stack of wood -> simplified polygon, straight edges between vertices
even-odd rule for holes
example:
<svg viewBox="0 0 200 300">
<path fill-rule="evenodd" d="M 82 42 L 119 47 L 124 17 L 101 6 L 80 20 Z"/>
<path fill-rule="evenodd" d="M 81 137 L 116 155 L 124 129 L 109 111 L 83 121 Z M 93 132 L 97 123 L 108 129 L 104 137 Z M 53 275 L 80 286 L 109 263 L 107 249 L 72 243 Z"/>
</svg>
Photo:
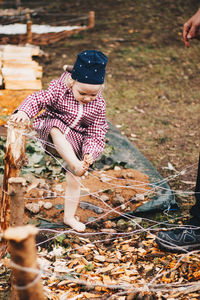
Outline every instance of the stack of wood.
<svg viewBox="0 0 200 300">
<path fill-rule="evenodd" d="M 41 52 L 39 46 L 23 46 L 5 45 L 0 47 L 0 59 L 1 73 L 0 84 L 3 85 L 5 89 L 16 90 L 40 90 L 42 87 L 41 79 L 42 77 L 42 68 L 37 62 L 32 59 L 33 56 L 39 56 Z"/>
</svg>

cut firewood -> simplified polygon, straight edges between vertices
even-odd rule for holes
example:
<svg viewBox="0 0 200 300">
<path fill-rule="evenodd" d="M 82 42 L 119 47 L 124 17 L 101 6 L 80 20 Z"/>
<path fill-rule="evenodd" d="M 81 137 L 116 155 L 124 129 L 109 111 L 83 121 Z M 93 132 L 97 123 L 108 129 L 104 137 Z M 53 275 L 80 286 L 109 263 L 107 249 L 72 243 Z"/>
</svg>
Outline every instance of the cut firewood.
<svg viewBox="0 0 200 300">
<path fill-rule="evenodd" d="M 42 78 L 42 68 L 37 62 L 32 60 L 32 56 L 39 56 L 41 53 L 39 47 L 35 46 L 29 46 L 31 47 L 23 46 L 6 45 L 4 46 L 0 46 L 1 60 L 2 65 L 1 66 L 2 80 L 2 84 L 0 80 L 0 85 L 4 84 L 5 89 L 16 90 L 39 90 L 43 87 L 40 79 Z"/>
<path fill-rule="evenodd" d="M 16 77 L 16 80 L 34 80 L 37 78 L 42 78 L 42 67 L 38 66 L 39 67 L 34 66 L 18 64 L 10 64 L 10 66 L 4 64 L 4 66 L 2 69 L 2 74 L 4 78 L 9 79 L 13 79 L 8 77 Z"/>
<path fill-rule="evenodd" d="M 41 51 L 40 50 L 39 46 L 23 46 L 7 45 L 3 45 L 2 47 L 1 45 L 2 56 L 5 57 L 12 55 L 18 58 L 20 56 L 29 57 L 36 56 L 40 56 Z"/>
<path fill-rule="evenodd" d="M 6 89 L 15 90 L 40 90 L 42 87 L 41 81 L 39 79 L 37 80 L 25 80 L 27 81 L 21 80 L 15 80 L 15 78 L 11 79 L 13 80 L 9 79 L 8 80 L 6 79 L 4 80 L 5 86 Z"/>
</svg>

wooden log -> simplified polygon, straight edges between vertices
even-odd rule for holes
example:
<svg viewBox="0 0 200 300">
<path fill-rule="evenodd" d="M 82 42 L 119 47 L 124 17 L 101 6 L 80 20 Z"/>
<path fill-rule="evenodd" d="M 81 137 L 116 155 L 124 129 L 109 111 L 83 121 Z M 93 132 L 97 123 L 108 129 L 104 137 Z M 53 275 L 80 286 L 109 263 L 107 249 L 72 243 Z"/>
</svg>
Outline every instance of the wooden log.
<svg viewBox="0 0 200 300">
<path fill-rule="evenodd" d="M 6 230 L 9 226 L 10 222 L 10 198 L 8 192 L 8 182 L 9 178 L 14 177 L 20 177 L 21 169 L 23 165 L 28 161 L 25 154 L 25 137 L 24 133 L 28 125 L 24 124 L 9 123 L 9 126 L 7 130 L 7 137 L 5 155 L 4 163 L 5 163 L 4 167 L 3 188 L 1 201 L 0 222 L 0 226 L 2 231 Z"/>
<path fill-rule="evenodd" d="M 26 182 L 26 180 L 24 178 L 20 177 L 13 177 L 8 179 L 8 193 L 10 197 L 10 216 L 11 214 L 10 222 L 10 226 L 14 227 L 17 226 L 21 226 L 23 225 L 24 217 L 24 195 L 25 191 L 24 189 Z"/>
<path fill-rule="evenodd" d="M 35 237 L 39 230 L 31 225 L 27 225 L 21 227 L 9 228 L 5 231 L 3 236 L 8 242 L 11 259 L 12 274 L 13 282 L 12 280 L 13 293 L 11 299 L 20 300 L 45 300 L 46 298 L 43 293 L 42 284 L 40 278 L 40 274 L 37 263 L 37 253 L 35 243 Z"/>
</svg>

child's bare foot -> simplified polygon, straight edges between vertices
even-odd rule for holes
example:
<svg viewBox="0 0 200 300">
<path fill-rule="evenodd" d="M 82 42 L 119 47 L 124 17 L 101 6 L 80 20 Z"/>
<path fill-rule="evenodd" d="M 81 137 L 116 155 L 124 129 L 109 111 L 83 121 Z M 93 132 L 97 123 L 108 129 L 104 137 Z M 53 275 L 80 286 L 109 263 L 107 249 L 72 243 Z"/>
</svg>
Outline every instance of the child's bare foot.
<svg viewBox="0 0 200 300">
<path fill-rule="evenodd" d="M 66 219 L 65 217 L 64 222 L 67 226 L 68 225 L 75 230 L 79 232 L 81 232 L 85 231 L 86 227 L 85 224 L 82 223 L 78 221 L 74 218 Z"/>
</svg>

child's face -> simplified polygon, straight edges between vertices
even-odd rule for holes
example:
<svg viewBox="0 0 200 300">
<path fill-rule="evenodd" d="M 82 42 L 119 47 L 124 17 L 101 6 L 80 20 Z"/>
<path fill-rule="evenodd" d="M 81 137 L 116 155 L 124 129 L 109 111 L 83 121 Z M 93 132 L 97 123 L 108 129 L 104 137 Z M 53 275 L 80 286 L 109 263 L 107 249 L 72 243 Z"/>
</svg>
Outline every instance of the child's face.
<svg viewBox="0 0 200 300">
<path fill-rule="evenodd" d="M 95 85 L 91 84 L 81 83 L 77 81 L 74 81 L 73 86 L 72 84 L 72 89 L 75 99 L 81 103 L 82 104 L 86 104 L 90 102 L 91 102 L 96 99 L 97 95 L 100 90 L 102 85 Z"/>
</svg>

